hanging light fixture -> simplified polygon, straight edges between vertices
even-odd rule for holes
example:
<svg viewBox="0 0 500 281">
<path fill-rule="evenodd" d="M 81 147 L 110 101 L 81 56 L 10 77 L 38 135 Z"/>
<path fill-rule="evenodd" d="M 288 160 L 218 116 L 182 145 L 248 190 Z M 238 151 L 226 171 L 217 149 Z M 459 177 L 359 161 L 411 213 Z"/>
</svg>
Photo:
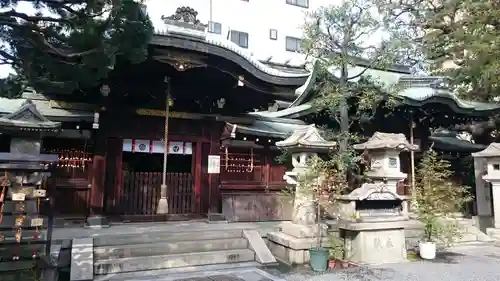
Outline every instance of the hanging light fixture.
<svg viewBox="0 0 500 281">
<path fill-rule="evenodd" d="M 244 85 L 243 80 L 244 82 L 244 78 L 241 74 L 239 77 L 238 75 L 238 79 L 237 86 L 239 87 L 243 87 Z"/>
<path fill-rule="evenodd" d="M 109 95 L 110 91 L 110 87 L 108 85 L 104 84 L 100 86 L 100 92 L 103 97 L 107 97 Z"/>
</svg>

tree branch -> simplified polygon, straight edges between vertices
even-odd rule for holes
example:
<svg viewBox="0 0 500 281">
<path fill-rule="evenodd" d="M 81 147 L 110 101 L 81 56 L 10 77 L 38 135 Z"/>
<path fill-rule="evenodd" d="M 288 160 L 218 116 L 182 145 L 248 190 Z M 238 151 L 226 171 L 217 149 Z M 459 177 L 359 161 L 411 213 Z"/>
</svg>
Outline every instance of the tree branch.
<svg viewBox="0 0 500 281">
<path fill-rule="evenodd" d="M 24 13 L 16 12 L 13 8 L 12 10 L 4 12 L 0 12 L 0 19 L 5 18 L 18 18 L 28 22 L 36 23 L 41 21 L 50 22 L 56 22 L 60 23 L 62 22 L 66 23 L 70 23 L 70 21 L 66 19 L 61 18 L 57 18 L 46 16 L 29 16 L 28 14 Z"/>
</svg>

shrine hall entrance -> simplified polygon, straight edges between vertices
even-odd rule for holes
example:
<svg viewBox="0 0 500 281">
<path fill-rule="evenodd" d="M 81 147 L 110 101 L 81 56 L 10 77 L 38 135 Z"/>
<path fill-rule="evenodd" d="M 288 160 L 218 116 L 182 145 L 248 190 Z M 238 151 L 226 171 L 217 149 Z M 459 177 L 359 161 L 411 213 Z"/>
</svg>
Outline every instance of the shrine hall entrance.
<svg viewBox="0 0 500 281">
<path fill-rule="evenodd" d="M 160 193 L 163 176 L 164 150 L 164 145 L 163 141 L 123 139 L 122 160 L 122 173 L 120 195 L 118 199 L 118 211 L 120 215 L 155 215 L 160 197 Z M 166 181 L 167 187 L 167 193 L 169 208 L 168 214 L 182 215 L 195 213 L 194 174 L 195 159 L 194 150 L 195 144 L 190 142 L 172 141 L 168 144 L 167 167 Z"/>
</svg>

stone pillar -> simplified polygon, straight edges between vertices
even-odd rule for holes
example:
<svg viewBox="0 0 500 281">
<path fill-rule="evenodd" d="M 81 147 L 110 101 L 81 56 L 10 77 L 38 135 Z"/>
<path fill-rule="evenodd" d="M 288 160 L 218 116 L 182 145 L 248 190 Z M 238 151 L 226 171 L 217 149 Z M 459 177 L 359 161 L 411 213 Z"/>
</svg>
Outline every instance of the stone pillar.
<svg viewBox="0 0 500 281">
<path fill-rule="evenodd" d="M 314 157 L 318 154 L 311 152 L 303 152 L 299 153 L 292 153 L 292 162 L 294 169 L 291 171 L 295 173 L 297 179 L 297 183 L 295 187 L 294 200 L 294 207 L 292 217 L 292 223 L 300 225 L 315 225 L 317 221 L 317 214 L 314 201 L 314 195 L 308 190 L 301 185 L 301 179 L 307 171 L 307 161 L 313 157 Z"/>
<path fill-rule="evenodd" d="M 482 177 L 486 172 L 486 159 L 479 157 L 474 157 L 474 163 L 476 198 L 475 197 L 477 208 L 477 215 L 480 217 L 488 217 L 492 216 L 492 204 L 490 188 L 490 183 L 486 182 Z"/>
<path fill-rule="evenodd" d="M 494 238 L 500 239 L 500 143 L 491 143 L 487 148 L 482 151 L 471 154 L 475 159 L 475 167 L 476 177 L 482 174 L 485 165 L 486 167 L 486 173 L 481 177 L 485 181 L 491 183 L 492 187 L 492 201 L 494 213 L 493 214 L 493 228 L 486 228 L 487 233 Z M 489 190 L 477 182 L 482 182 L 476 178 L 476 198 L 478 205 L 478 214 L 491 214 L 491 206 L 487 211 L 488 207 L 487 200 L 489 196 Z M 491 225 L 491 223 L 482 219 L 478 222 L 481 224 Z M 484 160 L 479 160 L 481 158 Z"/>
<path fill-rule="evenodd" d="M 308 188 L 301 186 L 301 178 L 307 173 L 308 165 L 308 161 L 319 153 L 323 152 L 327 152 L 335 147 L 336 143 L 327 141 L 322 138 L 314 125 L 310 125 L 303 129 L 297 130 L 287 139 L 276 143 L 278 147 L 285 149 L 292 153 L 292 158 L 293 170 L 286 173 L 284 177 L 288 184 L 295 186 L 294 199 L 294 208 L 291 222 L 286 222 L 281 225 L 281 231 L 268 233 L 267 237 L 269 241 L 268 246 L 272 253 L 279 259 L 292 264 L 301 264 L 309 262 L 309 249 L 323 245 L 328 242 L 327 239 L 322 237 L 326 236 L 326 228 L 318 222 L 314 193 Z"/>
<path fill-rule="evenodd" d="M 500 179 L 496 179 L 498 180 L 493 180 L 491 181 L 492 185 L 492 189 L 494 212 L 493 214 L 494 220 L 493 222 L 494 228 L 500 229 Z"/>
</svg>

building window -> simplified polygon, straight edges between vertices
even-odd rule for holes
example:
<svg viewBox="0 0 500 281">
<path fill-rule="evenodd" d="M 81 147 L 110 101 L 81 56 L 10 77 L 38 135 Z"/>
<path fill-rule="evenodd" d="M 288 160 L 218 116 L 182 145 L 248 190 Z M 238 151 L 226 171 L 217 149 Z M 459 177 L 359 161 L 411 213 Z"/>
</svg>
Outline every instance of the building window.
<svg viewBox="0 0 500 281">
<path fill-rule="evenodd" d="M 291 37 L 286 36 L 286 51 L 297 52 L 301 52 L 302 50 L 302 39 Z"/>
<path fill-rule="evenodd" d="M 231 33 L 231 41 L 243 48 L 248 48 L 248 33 L 232 30 Z"/>
<path fill-rule="evenodd" d="M 290 5 L 299 6 L 299 7 L 308 8 L 309 4 L 309 0 L 286 0 L 286 3 Z"/>
<path fill-rule="evenodd" d="M 208 26 L 208 32 L 217 34 L 221 34 L 221 23 L 215 22 L 213 22 L 209 21 Z"/>
<path fill-rule="evenodd" d="M 270 31 L 269 36 L 271 40 L 277 40 L 277 30 L 275 29 L 270 29 Z"/>
</svg>

